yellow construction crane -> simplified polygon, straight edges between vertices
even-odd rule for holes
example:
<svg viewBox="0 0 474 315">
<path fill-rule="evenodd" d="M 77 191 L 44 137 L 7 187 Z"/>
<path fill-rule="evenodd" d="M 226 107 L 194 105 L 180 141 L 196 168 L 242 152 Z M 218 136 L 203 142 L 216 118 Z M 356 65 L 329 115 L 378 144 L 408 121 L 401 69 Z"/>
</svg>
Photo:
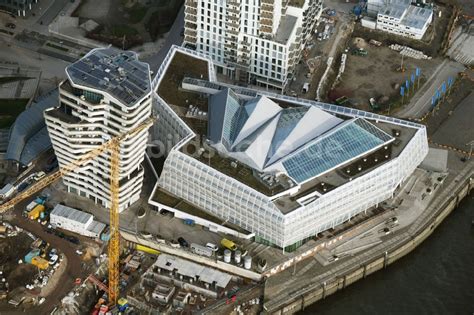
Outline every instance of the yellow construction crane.
<svg viewBox="0 0 474 315">
<path fill-rule="evenodd" d="M 111 182 L 110 189 L 111 197 L 110 220 L 110 237 L 108 249 L 108 289 L 109 304 L 116 305 L 119 294 L 120 273 L 119 268 L 120 244 L 119 221 L 119 183 L 120 167 L 119 163 L 120 145 L 121 141 L 129 137 L 131 137 L 148 128 L 153 124 L 153 118 L 149 118 L 135 128 L 127 132 L 113 138 L 96 148 L 83 155 L 78 159 L 61 168 L 57 171 L 45 177 L 14 197 L 10 200 L 0 206 L 0 214 L 13 207 L 18 203 L 36 193 L 57 180 L 61 177 L 68 174 L 81 167 L 87 162 L 97 157 L 106 151 L 110 151 L 111 159 L 111 170 L 110 174 Z"/>
</svg>

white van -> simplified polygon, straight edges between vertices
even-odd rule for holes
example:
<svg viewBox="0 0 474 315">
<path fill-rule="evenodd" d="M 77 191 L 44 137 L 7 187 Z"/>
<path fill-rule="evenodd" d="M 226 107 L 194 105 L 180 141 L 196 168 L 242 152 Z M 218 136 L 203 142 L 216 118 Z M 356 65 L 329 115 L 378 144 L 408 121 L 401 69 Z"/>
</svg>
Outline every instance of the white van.
<svg viewBox="0 0 474 315">
<path fill-rule="evenodd" d="M 306 83 L 304 83 L 302 90 L 303 93 L 307 93 L 309 90 L 310 85 L 307 81 Z"/>
</svg>

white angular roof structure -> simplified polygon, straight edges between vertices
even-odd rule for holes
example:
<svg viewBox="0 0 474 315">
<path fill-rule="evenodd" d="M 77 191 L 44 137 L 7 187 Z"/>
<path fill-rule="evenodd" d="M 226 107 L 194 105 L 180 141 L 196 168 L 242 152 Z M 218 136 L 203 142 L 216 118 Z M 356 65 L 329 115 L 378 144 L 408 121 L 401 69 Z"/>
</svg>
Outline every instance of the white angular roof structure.
<svg viewBox="0 0 474 315">
<path fill-rule="evenodd" d="M 216 145 L 222 143 L 230 155 L 237 157 L 257 170 L 261 171 L 280 161 L 321 135 L 341 124 L 344 120 L 315 107 L 299 107 L 283 108 L 265 96 L 260 96 L 248 101 L 242 101 L 231 89 L 225 89 L 210 97 L 209 108 L 210 112 L 209 137 Z"/>
</svg>

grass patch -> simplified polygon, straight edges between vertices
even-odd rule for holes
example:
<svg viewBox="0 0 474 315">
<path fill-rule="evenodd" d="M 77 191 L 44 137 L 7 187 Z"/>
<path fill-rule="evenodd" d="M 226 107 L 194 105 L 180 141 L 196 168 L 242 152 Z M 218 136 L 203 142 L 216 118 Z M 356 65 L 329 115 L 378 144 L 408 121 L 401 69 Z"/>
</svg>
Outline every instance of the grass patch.
<svg viewBox="0 0 474 315">
<path fill-rule="evenodd" d="M 135 24 L 141 22 L 145 16 L 148 10 L 147 9 L 147 8 L 137 3 L 133 6 L 133 7 L 127 10 L 127 11 L 129 15 L 129 22 L 133 24 Z"/>
<path fill-rule="evenodd" d="M 125 24 L 118 24 L 110 27 L 110 31 L 111 35 L 119 37 L 128 36 L 133 36 L 138 34 L 138 31 L 134 28 Z"/>
<path fill-rule="evenodd" d="M 15 122 L 16 118 L 20 113 L 24 111 L 25 107 L 28 102 L 28 99 L 0 99 L 0 128 L 7 128 L 11 126 Z"/>
<path fill-rule="evenodd" d="M 46 46 L 59 50 L 66 52 L 67 52 L 70 50 L 66 48 L 52 43 L 48 42 L 47 41 Z"/>
<path fill-rule="evenodd" d="M 206 61 L 191 57 L 185 54 L 177 52 L 174 56 L 159 86 L 158 93 L 164 100 L 170 104 L 182 107 L 188 107 L 188 104 L 193 104 L 195 105 L 199 103 L 199 94 L 190 92 L 180 91 L 179 88 L 184 77 L 190 77 L 199 79 L 208 80 L 208 65 Z M 204 102 L 207 107 L 207 99 Z M 207 108 L 202 108 L 203 110 L 207 110 Z"/>
</svg>

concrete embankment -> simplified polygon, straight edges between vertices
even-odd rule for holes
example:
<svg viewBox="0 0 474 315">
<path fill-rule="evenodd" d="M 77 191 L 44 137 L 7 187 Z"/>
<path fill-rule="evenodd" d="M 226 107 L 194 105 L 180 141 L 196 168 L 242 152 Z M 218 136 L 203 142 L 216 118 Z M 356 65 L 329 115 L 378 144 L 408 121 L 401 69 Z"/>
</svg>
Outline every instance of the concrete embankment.
<svg viewBox="0 0 474 315">
<path fill-rule="evenodd" d="M 395 239 L 388 241 L 384 250 L 376 252 L 364 259 L 359 260 L 357 264 L 347 263 L 347 268 L 331 273 L 322 281 L 316 281 L 311 285 L 305 287 L 293 292 L 286 300 L 272 301 L 266 301 L 264 308 L 266 314 L 292 314 L 302 310 L 314 303 L 381 269 L 391 264 L 409 253 L 425 240 L 448 215 L 458 206 L 460 202 L 474 187 L 472 167 L 468 171 L 460 174 L 448 185 L 441 191 L 434 201 L 410 227 L 407 231 Z"/>
</svg>

